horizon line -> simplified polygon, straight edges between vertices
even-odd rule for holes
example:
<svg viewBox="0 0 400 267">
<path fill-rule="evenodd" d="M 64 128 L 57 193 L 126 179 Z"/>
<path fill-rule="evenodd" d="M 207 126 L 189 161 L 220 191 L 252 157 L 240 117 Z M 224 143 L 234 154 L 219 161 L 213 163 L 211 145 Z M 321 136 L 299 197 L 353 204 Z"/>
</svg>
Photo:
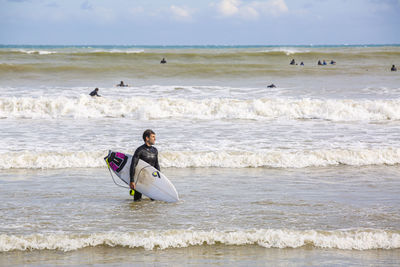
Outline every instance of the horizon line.
<svg viewBox="0 0 400 267">
<path fill-rule="evenodd" d="M 168 47 L 229 47 L 328 47 L 347 46 L 351 47 L 366 46 L 400 46 L 400 43 L 366 43 L 364 44 L 360 43 L 358 44 L 167 44 L 169 45 L 163 44 L 0 44 L 0 46 L 35 46 L 39 47 L 42 46 L 65 47 L 108 47 L 106 46 L 113 47 L 117 46 L 120 47 Z"/>
</svg>

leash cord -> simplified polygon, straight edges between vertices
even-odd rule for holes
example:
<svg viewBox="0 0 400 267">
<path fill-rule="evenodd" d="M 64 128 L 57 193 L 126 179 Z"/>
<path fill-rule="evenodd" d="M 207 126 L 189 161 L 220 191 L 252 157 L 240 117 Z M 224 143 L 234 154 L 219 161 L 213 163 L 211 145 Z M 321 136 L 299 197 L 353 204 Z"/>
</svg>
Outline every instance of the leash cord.
<svg viewBox="0 0 400 267">
<path fill-rule="evenodd" d="M 106 162 L 107 162 L 108 169 L 112 178 L 113 182 L 118 186 L 124 188 L 130 189 L 130 187 L 118 184 L 115 180 L 110 169 L 110 166 L 108 162 L 108 158 Z"/>
</svg>

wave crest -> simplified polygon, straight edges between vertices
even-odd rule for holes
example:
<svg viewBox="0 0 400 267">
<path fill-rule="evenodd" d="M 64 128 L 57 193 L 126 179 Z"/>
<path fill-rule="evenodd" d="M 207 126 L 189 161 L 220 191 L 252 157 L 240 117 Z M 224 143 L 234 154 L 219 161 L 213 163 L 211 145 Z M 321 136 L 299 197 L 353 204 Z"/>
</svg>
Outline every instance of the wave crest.
<svg viewBox="0 0 400 267">
<path fill-rule="evenodd" d="M 317 248 L 331 248 L 349 250 L 394 249 L 400 248 L 400 231 L 371 230 L 344 230 L 328 231 L 308 230 L 304 231 L 296 230 L 286 230 L 263 229 L 259 230 L 235 231 L 203 231 L 181 230 L 151 231 L 139 231 L 132 233 L 120 233 L 116 232 L 104 233 L 96 233 L 88 235 L 60 234 L 36 234 L 25 236 L 8 235 L 4 234 L 0 235 L 0 252 L 19 250 L 23 251 L 30 250 L 53 250 L 70 251 L 88 247 L 105 246 L 113 247 L 118 246 L 133 248 L 144 248 L 148 250 L 156 249 L 179 248 L 191 246 L 212 245 L 216 244 L 231 245 L 256 245 L 267 248 L 297 248 L 305 246 L 311 246 Z"/>
<path fill-rule="evenodd" d="M 180 168 L 199 167 L 247 168 L 245 167 L 294 168 L 318 167 L 333 166 L 341 164 L 354 166 L 373 165 L 381 165 L 383 164 L 392 165 L 400 163 L 400 149 L 385 148 L 387 149 L 324 149 L 318 150 L 288 151 L 282 150 L 254 152 L 240 151 L 194 152 L 193 151 L 181 152 L 162 152 L 160 155 L 160 161 L 163 167 L 176 167 Z"/>
<path fill-rule="evenodd" d="M 199 100 L 179 98 L 154 98 L 137 97 L 113 99 L 104 97 L 94 99 L 89 96 L 83 95 L 77 98 L 58 97 L 54 98 L 46 97 L 35 98 L 31 97 L 0 97 L 0 118 L 48 118 L 71 117 L 76 118 L 127 117 L 146 119 L 163 119 L 167 118 L 208 120 L 223 119 L 243 119 L 260 120 L 283 119 L 291 120 L 296 119 L 316 119 L 336 121 L 377 121 L 400 120 L 400 100 L 330 100 L 308 99 L 292 99 L 268 98 L 244 100 L 227 98 L 212 98 Z"/>
<path fill-rule="evenodd" d="M 370 57 L 383 57 L 398 56 L 400 53 L 399 45 L 388 45 L 386 46 L 271 46 L 238 47 L 230 46 L 206 46 L 170 47 L 166 46 L 154 47 L 56 47 L 34 47 L 1 49 L 0 54 L 6 55 L 11 54 L 41 55 L 56 54 L 71 55 L 104 57 L 124 55 L 125 56 L 130 54 L 136 58 L 135 54 L 139 54 L 140 58 L 145 59 L 151 59 L 163 57 L 168 57 L 176 59 L 194 58 L 213 59 L 217 58 L 229 60 L 237 58 L 253 58 L 266 55 L 279 56 L 286 59 L 288 56 L 293 55 L 311 58 L 315 58 L 327 56 L 339 57 L 352 59 Z"/>
<path fill-rule="evenodd" d="M 290 168 L 322 167 L 339 165 L 340 164 L 354 166 L 377 165 L 391 165 L 400 164 L 400 148 L 383 148 L 381 149 L 329 149 L 315 150 L 293 151 L 277 150 L 253 152 L 243 151 L 164 151 L 160 152 L 160 163 L 161 167 L 174 167 L 181 168 L 200 167 L 241 168 L 251 167 Z M 69 152 L 34 152 L 27 151 L 23 152 L 10 152 L 0 154 L 0 169 L 51 169 L 74 168 L 91 168 L 106 167 L 103 158 L 107 151 Z"/>
</svg>

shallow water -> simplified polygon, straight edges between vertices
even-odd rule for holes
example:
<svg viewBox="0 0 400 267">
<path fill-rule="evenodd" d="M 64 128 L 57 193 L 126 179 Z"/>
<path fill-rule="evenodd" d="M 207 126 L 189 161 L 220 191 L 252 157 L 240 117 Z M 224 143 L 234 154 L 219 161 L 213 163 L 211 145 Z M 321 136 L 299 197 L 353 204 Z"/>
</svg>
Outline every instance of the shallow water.
<svg viewBox="0 0 400 267">
<path fill-rule="evenodd" d="M 399 250 L 391 250 L 348 251 L 348 250 L 300 248 L 296 249 L 267 249 L 256 246 L 232 246 L 214 245 L 212 246 L 196 246 L 184 248 L 149 251 L 142 249 L 131 249 L 118 247 L 114 248 L 100 246 L 93 248 L 87 248 L 72 252 L 47 251 L 17 252 L 6 252 L 0 259 L 0 264 L 9 266 L 26 264 L 27 265 L 54 265 L 58 264 L 88 266 L 118 266 L 130 266 L 134 265 L 147 266 L 202 266 L 209 265 L 224 266 L 228 264 L 238 266 L 350 266 L 398 266 L 400 262 L 398 256 Z"/>
<path fill-rule="evenodd" d="M 171 168 L 165 169 L 165 174 L 170 177 L 180 194 L 181 201 L 174 204 L 144 200 L 140 202 L 133 202 L 127 191 L 115 186 L 106 168 L 98 169 L 81 169 L 14 171 L 3 171 L 1 183 L 2 209 L 2 230 L 7 236 L 32 235 L 39 233 L 51 234 L 60 239 L 76 238 L 75 234 L 94 235 L 114 232 L 146 235 L 147 231 L 154 234 L 154 244 L 149 244 L 150 248 L 169 244 L 157 244 L 159 236 L 169 235 L 176 239 L 183 238 L 187 234 L 199 234 L 211 239 L 219 235 L 228 242 L 237 242 L 230 239 L 226 232 L 238 233 L 238 243 L 248 231 L 256 231 L 256 240 L 263 240 L 266 234 L 264 230 L 278 231 L 275 235 L 294 236 L 283 247 L 296 247 L 297 237 L 308 236 L 308 230 L 319 231 L 322 239 L 324 235 L 343 235 L 355 240 L 349 243 L 334 242 L 327 246 L 338 247 L 342 246 L 354 249 L 397 247 L 399 240 L 400 205 L 398 171 L 398 167 L 333 167 L 331 168 L 279 169 L 258 168 L 254 169 L 186 168 L 181 169 Z M 393 234 L 393 240 L 388 236 L 382 244 L 371 239 L 371 243 L 358 243 L 354 235 L 358 230 L 362 233 L 376 232 L 370 229 L 379 229 L 376 234 Z M 37 245 L 33 239 L 28 238 L 33 246 Z M 148 246 L 139 242 L 138 246 Z"/>
</svg>

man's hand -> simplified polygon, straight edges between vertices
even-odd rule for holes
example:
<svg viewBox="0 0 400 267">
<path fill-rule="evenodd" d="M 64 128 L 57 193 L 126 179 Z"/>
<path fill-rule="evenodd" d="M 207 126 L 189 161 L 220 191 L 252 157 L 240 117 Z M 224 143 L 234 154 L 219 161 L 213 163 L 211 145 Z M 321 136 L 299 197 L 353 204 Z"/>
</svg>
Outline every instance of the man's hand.
<svg viewBox="0 0 400 267">
<path fill-rule="evenodd" d="M 130 184 L 130 188 L 133 190 L 137 189 L 136 188 L 136 186 L 134 182 L 131 182 Z"/>
</svg>

